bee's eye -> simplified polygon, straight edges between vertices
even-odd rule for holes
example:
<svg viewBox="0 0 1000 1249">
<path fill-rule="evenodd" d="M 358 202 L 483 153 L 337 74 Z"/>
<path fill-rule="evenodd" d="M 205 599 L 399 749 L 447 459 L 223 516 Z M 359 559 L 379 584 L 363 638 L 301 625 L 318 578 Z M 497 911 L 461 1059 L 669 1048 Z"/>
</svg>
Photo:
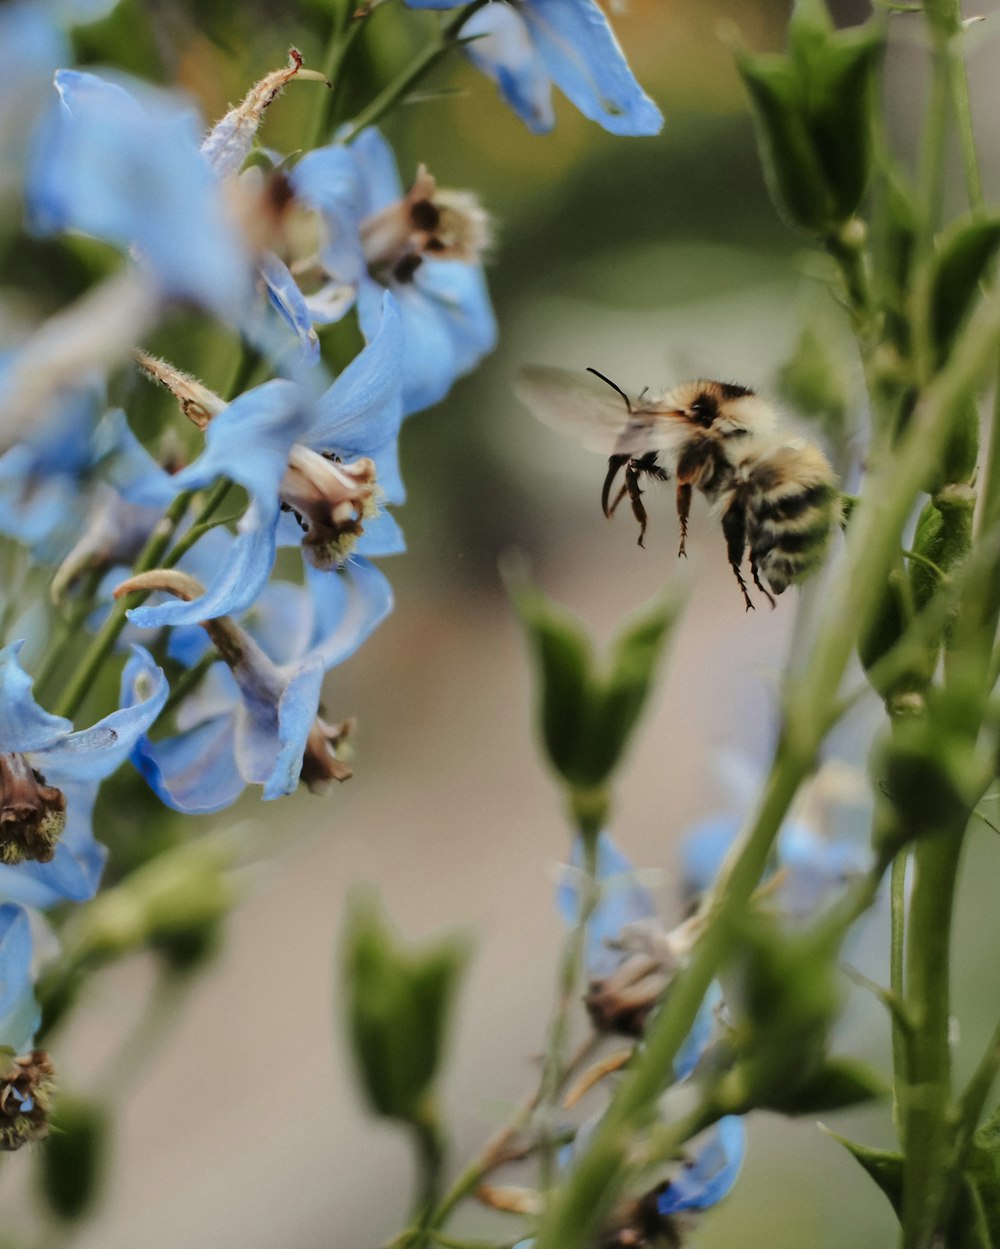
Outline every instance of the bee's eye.
<svg viewBox="0 0 1000 1249">
<path fill-rule="evenodd" d="M 718 404 L 711 395 L 699 395 L 689 404 L 688 411 L 698 424 L 707 427 L 711 425 L 718 414 Z"/>
</svg>

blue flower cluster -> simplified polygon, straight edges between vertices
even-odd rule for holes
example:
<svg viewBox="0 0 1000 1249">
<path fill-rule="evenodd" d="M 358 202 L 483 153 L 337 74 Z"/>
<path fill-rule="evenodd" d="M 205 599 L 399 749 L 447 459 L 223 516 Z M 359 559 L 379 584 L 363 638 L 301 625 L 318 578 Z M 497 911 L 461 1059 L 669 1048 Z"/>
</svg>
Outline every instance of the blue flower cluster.
<svg viewBox="0 0 1000 1249">
<path fill-rule="evenodd" d="M 320 707 L 323 676 L 354 653 L 392 609 L 392 590 L 372 560 L 404 550 L 403 537 L 389 509 L 405 500 L 396 444 L 403 419 L 439 401 L 496 343 L 496 327 L 482 267 L 491 241 L 490 219 L 470 192 L 443 189 L 423 164 L 407 189 L 387 143 L 374 128 L 344 129 L 330 145 L 288 159 L 256 142 L 266 111 L 289 83 L 320 78 L 295 51 L 207 132 L 189 100 L 125 75 L 72 69 L 67 27 L 110 13 L 115 0 L 19 0 L 0 9 L 0 196 L 24 207 L 26 230 L 41 238 L 84 235 L 120 253 L 116 271 L 45 323 L 16 326 L 14 348 L 0 348 L 0 536 L 50 570 L 51 595 L 82 627 L 102 632 L 88 651 L 77 639 L 59 655 L 38 605 L 7 610 L 0 652 L 0 1047 L 11 1060 L 0 1074 L 0 1147 L 15 1147 L 39 1131 L 52 1082 L 46 1057 L 29 1051 L 39 1018 L 33 995 L 30 909 L 94 897 L 107 853 L 92 832 L 91 816 L 100 783 L 129 758 L 163 804 L 188 814 L 220 811 L 252 784 L 269 800 L 351 775 L 344 751 L 351 721 L 329 721 Z M 590 117 L 617 133 L 654 133 L 662 119 L 636 83 L 593 0 L 526 0 L 471 12 L 462 45 L 534 130 L 550 128 L 553 81 Z M 135 349 L 168 313 L 192 306 L 240 339 L 250 378 L 266 369 L 267 381 L 223 397 L 171 364 Z M 110 375 L 131 353 L 197 428 L 153 439 L 108 402 Z M 72 720 L 116 642 L 123 659 L 118 706 L 87 730 L 75 731 Z M 335 377 L 322 358 L 319 331 L 352 317 L 365 344 Z M 54 714 L 37 701 L 72 658 L 78 667 Z M 125 615 L 114 596 L 153 595 Z M 224 497 L 240 514 L 212 515 Z M 279 548 L 288 548 L 279 578 L 272 577 Z"/>
</svg>

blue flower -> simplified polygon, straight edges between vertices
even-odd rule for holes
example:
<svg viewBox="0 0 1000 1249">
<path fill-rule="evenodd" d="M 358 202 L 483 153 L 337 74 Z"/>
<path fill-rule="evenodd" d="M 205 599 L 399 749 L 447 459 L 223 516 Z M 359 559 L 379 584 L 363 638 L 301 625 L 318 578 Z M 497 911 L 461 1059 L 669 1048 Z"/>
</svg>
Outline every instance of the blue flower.
<svg viewBox="0 0 1000 1249">
<path fill-rule="evenodd" d="M 402 344 L 400 318 L 390 295 L 386 295 L 382 322 L 372 340 L 323 394 L 316 398 L 302 385 L 278 378 L 243 394 L 210 421 L 203 455 L 173 479 L 176 490 L 202 488 L 225 476 L 245 487 L 250 499 L 228 562 L 216 569 L 204 595 L 193 602 L 170 602 L 133 609 L 130 619 L 141 628 L 186 624 L 245 611 L 258 597 L 273 566 L 277 543 L 301 540 L 290 517 L 279 531 L 282 503 L 301 517 L 306 552 L 317 567 L 332 568 L 352 551 L 365 556 L 390 554 L 402 549 L 402 536 L 389 513 L 374 510 L 378 501 L 399 502 L 404 497 L 395 448 L 401 416 L 398 364 Z"/>
<path fill-rule="evenodd" d="M 140 264 L 153 273 L 164 296 L 191 300 L 236 323 L 253 299 L 253 265 L 247 247 L 224 202 L 219 184 L 199 150 L 199 122 L 191 110 L 170 96 L 136 80 L 128 80 L 128 89 L 89 73 L 63 69 L 55 75 L 59 99 L 45 119 L 34 150 L 25 190 L 30 224 L 42 235 L 75 229 L 125 249 L 136 248 Z"/>
<path fill-rule="evenodd" d="M 146 505 L 162 510 L 175 493 L 167 476 L 134 436 L 121 409 L 111 410 L 97 420 L 104 398 L 102 386 L 86 384 L 64 391 L 50 415 L 24 431 L 21 440 L 0 457 L 0 532 L 27 546 L 38 560 L 49 562 L 61 558 L 80 535 L 102 482 L 112 486 L 126 501 L 138 495 Z M 3 392 L 3 378 L 0 372 L 0 396 Z"/>
<path fill-rule="evenodd" d="M 18 663 L 21 641 L 0 649 L 0 805 L 3 811 L 0 872 L 0 897 L 43 908 L 63 899 L 82 901 L 94 895 L 107 852 L 94 838 L 90 820 L 99 782 L 117 769 L 160 712 L 168 692 L 165 677 L 146 652 L 136 646 L 122 675 L 122 689 L 137 697 L 90 728 L 74 733 L 70 721 L 42 710 L 31 695 L 31 680 Z"/>
<path fill-rule="evenodd" d="M 612 133 L 623 135 L 652 135 L 660 132 L 664 120 L 658 108 L 639 86 L 605 17 L 594 0 L 498 0 L 477 11 L 462 27 L 466 53 L 475 65 L 495 81 L 504 99 L 535 133 L 549 132 L 555 123 L 550 92 L 554 83 L 585 116 Z M 463 0 L 405 0 L 409 7 L 439 9 L 456 8 Z"/>
<path fill-rule="evenodd" d="M 687 1211 L 703 1210 L 717 1203 L 731 1190 L 741 1169 L 745 1152 L 745 1126 L 741 1116 L 725 1116 L 698 1138 L 699 1143 L 686 1160 L 683 1168 L 670 1182 L 657 1198 L 657 1209 L 661 1216 L 668 1217 Z"/>
<path fill-rule="evenodd" d="M 33 947 L 31 931 L 27 913 L 19 905 L 5 903 L 0 906 L 0 1049 L 6 1048 L 20 1055 L 29 1049 L 40 1021 L 40 1012 L 35 998 L 31 969 Z"/>
<path fill-rule="evenodd" d="M 246 631 L 225 619 L 204 626 L 227 660 L 212 665 L 197 693 L 185 700 L 177 710 L 178 736 L 155 742 L 144 736 L 137 743 L 132 758 L 156 794 L 171 808 L 190 813 L 214 812 L 232 803 L 248 783 L 262 785 L 264 799 L 278 798 L 295 790 L 300 778 L 315 790 L 331 779 L 345 779 L 351 772 L 330 752 L 342 732 L 317 716 L 323 673 L 350 656 L 392 609 L 390 584 L 374 566 L 361 559 L 351 561 L 338 573 L 320 573 L 307 566 L 305 586 L 274 582 L 267 587 L 245 620 Z M 175 629 L 169 647 L 171 657 L 187 665 L 195 664 L 210 644 L 200 628 Z"/>
<path fill-rule="evenodd" d="M 596 876 L 601 892 L 588 922 L 585 951 L 585 967 L 590 984 L 585 1003 L 596 1028 L 640 1037 L 651 1012 L 655 1009 L 678 967 L 685 958 L 696 933 L 687 922 L 668 934 L 660 929 L 653 897 L 637 880 L 634 867 L 605 832 L 598 838 Z M 713 981 L 689 1033 L 674 1060 L 674 1079 L 680 1081 L 690 1077 L 711 1039 L 722 990 Z M 578 923 L 583 889 L 583 847 L 578 838 L 573 847 L 571 861 L 557 891 L 558 906 L 567 924 Z"/>
<path fill-rule="evenodd" d="M 437 190 L 434 180 L 421 166 L 414 187 L 404 194 L 391 150 L 376 130 L 366 130 L 350 148 L 331 146 L 308 153 L 289 175 L 296 197 L 319 214 L 326 232 L 318 259 L 324 282 L 305 301 L 316 324 L 338 320 L 356 300 L 361 327 L 369 339 L 378 331 L 385 288 L 393 292 L 403 324 L 404 346 L 401 357 L 404 411 L 409 414 L 439 402 L 457 378 L 471 370 L 496 343 L 496 327 L 479 257 L 489 237 L 484 213 L 468 195 Z"/>
</svg>

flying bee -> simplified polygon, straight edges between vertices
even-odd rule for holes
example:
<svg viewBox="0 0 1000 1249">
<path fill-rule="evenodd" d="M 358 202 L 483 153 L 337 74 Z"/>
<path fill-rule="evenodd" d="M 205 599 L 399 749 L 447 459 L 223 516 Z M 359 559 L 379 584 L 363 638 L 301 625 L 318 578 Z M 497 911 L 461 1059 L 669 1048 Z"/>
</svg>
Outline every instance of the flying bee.
<svg viewBox="0 0 1000 1249">
<path fill-rule="evenodd" d="M 633 400 L 619 385 L 592 368 L 590 378 L 547 366 L 528 366 L 523 372 L 517 392 L 541 421 L 572 433 L 593 449 L 610 454 L 601 498 L 604 514 L 610 518 L 626 496 L 639 527 L 638 544 L 642 547 L 647 521 L 640 482 L 646 477 L 659 481 L 676 480 L 676 504 L 680 525 L 679 556 L 686 556 L 686 538 L 693 493 L 697 489 L 719 513 L 729 560 L 749 611 L 754 607 L 741 568 L 748 549 L 752 581 L 774 607 L 774 597 L 821 565 L 833 528 L 840 518 L 840 498 L 834 473 L 824 453 L 814 444 L 783 431 L 773 410 L 748 387 L 710 380 L 688 381 L 654 399 L 645 390 Z M 624 477 L 617 493 L 611 496 L 619 473 Z"/>
</svg>

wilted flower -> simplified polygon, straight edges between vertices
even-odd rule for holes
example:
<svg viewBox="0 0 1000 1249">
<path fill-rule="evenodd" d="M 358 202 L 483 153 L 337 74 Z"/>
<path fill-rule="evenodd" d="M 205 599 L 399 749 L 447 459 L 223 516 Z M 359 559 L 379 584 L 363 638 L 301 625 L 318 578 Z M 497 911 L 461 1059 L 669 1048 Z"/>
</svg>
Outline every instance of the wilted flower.
<svg viewBox="0 0 1000 1249">
<path fill-rule="evenodd" d="M 188 813 L 213 812 L 232 803 L 248 783 L 263 785 L 263 798 L 275 799 L 295 790 L 300 779 L 316 791 L 333 779 L 345 779 L 351 771 L 335 751 L 348 726 L 329 724 L 317 713 L 324 672 L 349 657 L 391 610 L 391 590 L 385 577 L 365 560 L 351 560 L 339 573 L 320 573 L 306 567 L 306 586 L 277 582 L 268 585 L 241 626 L 225 618 L 205 622 L 204 629 L 180 628 L 171 633 L 170 656 L 188 665 L 195 665 L 213 642 L 222 660 L 208 670 L 199 689 L 180 704 L 176 716 L 178 735 L 155 741 L 144 736 L 137 742 L 132 759 L 159 797 L 169 806 Z M 126 584 L 167 589 L 175 593 L 196 593 L 185 574 L 162 572 Z"/>
<path fill-rule="evenodd" d="M 86 730 L 73 732 L 71 722 L 41 709 L 31 695 L 31 679 L 18 664 L 21 641 L 0 649 L 0 896 L 42 908 L 64 899 L 81 901 L 94 895 L 107 852 L 92 836 L 91 814 L 99 782 L 118 768 L 159 713 L 167 696 L 167 680 L 146 652 L 136 646 L 121 679 L 132 701 Z"/>
</svg>

